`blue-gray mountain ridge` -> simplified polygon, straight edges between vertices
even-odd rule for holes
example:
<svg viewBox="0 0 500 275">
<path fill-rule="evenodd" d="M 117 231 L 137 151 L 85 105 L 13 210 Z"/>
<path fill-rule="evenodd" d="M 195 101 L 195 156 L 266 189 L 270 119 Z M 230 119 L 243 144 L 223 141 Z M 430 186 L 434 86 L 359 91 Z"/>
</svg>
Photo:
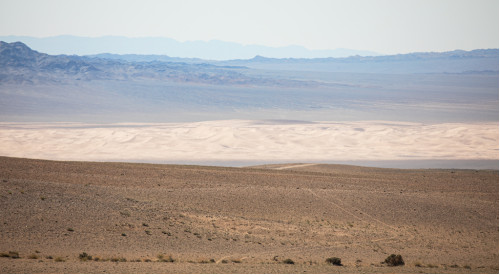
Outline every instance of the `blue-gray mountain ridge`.
<svg viewBox="0 0 500 275">
<path fill-rule="evenodd" d="M 174 81 L 218 84 L 265 85 L 291 85 L 296 86 L 320 84 L 311 80 L 307 81 L 293 81 L 288 78 L 265 77 L 261 75 L 257 76 L 247 73 L 252 69 L 265 69 L 291 71 L 313 71 L 363 73 L 463 73 L 498 73 L 498 49 L 466 51 L 456 51 L 440 53 L 415 53 L 402 55 L 366 57 L 299 59 L 290 58 L 284 59 L 268 58 L 260 56 L 245 60 L 213 61 L 194 59 L 171 58 L 167 56 L 156 56 L 99 54 L 91 56 L 61 55 L 50 55 L 38 52 L 33 50 L 23 43 L 19 42 L 10 43 L 0 42 L 0 79 L 3 83 L 10 82 L 32 82 L 38 80 L 64 81 L 63 76 L 72 78 L 89 80 L 96 79 L 161 79 Z"/>
<path fill-rule="evenodd" d="M 223 61 L 171 58 L 166 56 L 110 55 L 79 56 L 75 55 L 50 55 L 33 50 L 21 42 L 10 43 L 0 42 L 0 121 L 62 121 L 102 122 L 172 122 L 223 119 L 275 119 L 320 121 L 369 120 L 388 120 L 429 122 L 498 121 L 498 49 L 491 49 L 437 53 L 419 53 L 389 56 L 303 59 L 288 58 L 280 59 L 257 56 L 253 58 Z"/>
</svg>

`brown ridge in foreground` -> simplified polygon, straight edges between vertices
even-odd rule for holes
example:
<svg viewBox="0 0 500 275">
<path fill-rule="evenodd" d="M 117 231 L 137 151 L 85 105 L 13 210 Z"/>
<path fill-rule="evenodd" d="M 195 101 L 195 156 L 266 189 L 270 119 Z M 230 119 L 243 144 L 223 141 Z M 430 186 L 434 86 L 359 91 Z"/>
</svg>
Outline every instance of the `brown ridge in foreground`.
<svg viewBox="0 0 500 275">
<path fill-rule="evenodd" d="M 242 168 L 124 163 L 66 162 L 0 157 L 0 273 L 366 273 L 498 273 L 498 208 L 498 171 L 484 170 L 416 170 L 386 169 L 324 164 L 289 164 Z M 401 255 L 406 265 L 393 267 L 382 262 L 391 254 Z M 325 260 L 333 257 L 341 259 L 342 266 L 333 265 Z"/>
</svg>

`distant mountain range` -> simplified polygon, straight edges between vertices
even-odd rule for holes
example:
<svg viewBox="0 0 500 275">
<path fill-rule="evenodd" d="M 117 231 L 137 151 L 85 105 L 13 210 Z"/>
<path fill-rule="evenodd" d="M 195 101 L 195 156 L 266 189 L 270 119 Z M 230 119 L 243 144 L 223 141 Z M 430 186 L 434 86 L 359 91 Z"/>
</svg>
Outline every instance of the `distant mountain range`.
<svg viewBox="0 0 500 275">
<path fill-rule="evenodd" d="M 132 38 L 114 36 L 96 37 L 98 38 L 83 37 L 64 35 L 66 36 L 60 36 L 41 38 L 22 36 L 0 36 L 0 41 L 11 42 L 15 42 L 19 41 L 29 45 L 32 48 L 38 51 L 50 54 L 67 54 L 90 55 L 103 53 L 122 54 L 159 55 L 167 55 L 171 57 L 196 58 L 211 60 L 248 59 L 258 55 L 274 58 L 310 58 L 333 57 L 345 57 L 357 55 L 362 56 L 373 56 L 378 55 L 376 52 L 346 49 L 324 50 L 310 50 L 301 46 L 271 47 L 256 45 L 244 45 L 236 43 L 215 40 L 207 41 L 192 41 L 180 42 L 173 39 L 156 37 Z"/>
<path fill-rule="evenodd" d="M 323 72 L 375 73 L 403 74 L 422 73 L 494 73 L 498 74 L 499 66 L 499 49 L 479 49 L 470 51 L 458 50 L 446 52 L 427 52 L 380 56 L 353 56 L 345 58 L 316 58 L 312 59 L 296 58 L 279 59 L 257 56 L 249 60 L 236 60 L 224 61 L 217 63 L 221 65 L 244 66 L 256 69 L 277 70 Z"/>
<path fill-rule="evenodd" d="M 88 56 L 64 55 L 50 55 L 33 50 L 21 42 L 8 43 L 0 41 L 0 82 L 24 83 L 51 82 L 61 82 L 67 78 L 87 80 L 115 80 L 146 79 L 165 80 L 179 82 L 238 85 L 293 86 L 320 85 L 312 80 L 304 81 L 273 77 L 262 74 L 255 74 L 255 70 L 328 72 L 371 73 L 390 73 L 394 74 L 417 73 L 491 73 L 498 74 L 499 49 L 464 51 L 456 51 L 441 53 L 418 53 L 388 56 L 364 57 L 300 59 L 289 58 L 285 59 L 268 58 L 259 56 L 249 59 L 240 59 L 224 61 L 214 61 L 188 58 L 188 59 L 157 55 L 125 55 L 103 54 Z"/>
<path fill-rule="evenodd" d="M 118 60 L 89 57 L 61 55 L 50 55 L 33 50 L 21 42 L 8 43 L 0 41 L 0 83 L 34 84 L 39 83 L 57 83 L 78 80 L 109 80 L 148 79 L 167 80 L 175 82 L 189 82 L 221 84 L 222 80 L 227 84 L 244 84 L 252 80 L 237 71 L 235 67 L 213 65 L 204 63 L 196 64 L 189 64 L 177 62 L 129 62 L 125 60 Z"/>
<path fill-rule="evenodd" d="M 389 120 L 450 122 L 457 121 L 498 121 L 498 72 L 499 56 L 498 49 L 433 53 L 419 53 L 391 56 L 299 59 L 295 58 L 280 59 L 257 56 L 252 58 L 221 61 L 175 58 L 157 55 L 124 55 L 102 54 L 90 56 L 64 55 L 51 55 L 35 51 L 22 42 L 0 43 L 0 121 L 66 121 L 109 122 L 137 121 L 141 122 L 192 121 L 227 119 L 277 119 L 323 121 L 328 120 Z"/>
</svg>

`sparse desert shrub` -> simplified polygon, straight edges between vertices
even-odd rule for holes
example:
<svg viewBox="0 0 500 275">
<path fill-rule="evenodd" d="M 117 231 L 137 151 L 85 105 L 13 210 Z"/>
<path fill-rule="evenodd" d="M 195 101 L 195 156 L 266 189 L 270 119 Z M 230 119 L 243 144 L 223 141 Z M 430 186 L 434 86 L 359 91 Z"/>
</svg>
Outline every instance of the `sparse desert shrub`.
<svg viewBox="0 0 500 275">
<path fill-rule="evenodd" d="M 15 259 L 20 258 L 19 253 L 15 251 L 10 251 L 7 253 L 0 253 L 0 257 L 9 257 Z"/>
<path fill-rule="evenodd" d="M 75 230 L 72 228 L 68 228 L 67 231 L 72 232 Z"/>
<path fill-rule="evenodd" d="M 418 262 L 415 262 L 414 265 L 416 267 L 422 267 L 423 266 L 422 263 Z"/>
<path fill-rule="evenodd" d="M 46 257 L 46 259 L 53 259 L 53 257 L 49 255 L 49 256 Z"/>
<path fill-rule="evenodd" d="M 430 268 L 436 268 L 439 266 L 432 264 L 427 264 L 427 267 Z"/>
<path fill-rule="evenodd" d="M 124 233 L 122 233 L 121 236 L 125 236 L 123 237 L 128 236 Z"/>
<path fill-rule="evenodd" d="M 127 202 L 128 201 L 137 203 L 138 201 L 132 198 L 126 198 Z"/>
<path fill-rule="evenodd" d="M 144 259 L 144 262 L 152 262 L 152 260 L 150 259 Z"/>
<path fill-rule="evenodd" d="M 175 261 L 171 255 L 166 256 L 162 254 L 158 254 L 160 255 L 157 255 L 158 261 L 161 262 L 173 262 Z"/>
<path fill-rule="evenodd" d="M 175 261 L 171 255 L 168 255 L 167 257 L 163 259 L 163 262 L 175 262 Z"/>
<path fill-rule="evenodd" d="M 227 264 L 228 262 L 228 260 L 224 259 L 220 261 L 222 262 L 220 263 Z"/>
<path fill-rule="evenodd" d="M 471 266 L 469 265 L 464 265 L 463 268 L 467 269 L 471 269 Z"/>
<path fill-rule="evenodd" d="M 294 262 L 292 259 L 286 259 L 282 261 L 284 262 L 282 263 L 287 264 L 292 264 L 293 266 Z"/>
<path fill-rule="evenodd" d="M 38 259 L 38 255 L 34 254 L 32 254 L 28 256 L 28 259 Z"/>
<path fill-rule="evenodd" d="M 336 257 L 330 257 L 332 258 L 327 258 L 326 261 L 328 263 L 335 266 L 342 266 L 341 261 L 341 259 Z"/>
<path fill-rule="evenodd" d="M 149 230 L 145 230 L 145 233 L 148 235 L 152 235 L 151 231 Z"/>
<path fill-rule="evenodd" d="M 403 265 L 405 264 L 403 259 L 401 255 L 398 255 L 392 254 L 386 258 L 384 262 L 389 266 L 398 266 Z"/>
<path fill-rule="evenodd" d="M 79 259 L 82 261 L 92 260 L 92 256 L 88 255 L 86 252 L 82 252 L 84 253 L 79 254 Z"/>
<path fill-rule="evenodd" d="M 458 268 L 460 267 L 456 264 L 454 264 L 449 267 L 453 268 Z"/>
<path fill-rule="evenodd" d="M 57 257 L 53 260 L 56 262 L 65 262 L 65 259 L 61 257 Z"/>
<path fill-rule="evenodd" d="M 111 262 L 127 262 L 127 259 L 123 257 L 120 258 L 116 257 L 111 257 L 113 258 L 109 259 Z"/>
<path fill-rule="evenodd" d="M 130 217 L 131 215 L 129 211 L 125 210 L 126 211 L 120 211 L 120 214 L 126 217 Z"/>
</svg>

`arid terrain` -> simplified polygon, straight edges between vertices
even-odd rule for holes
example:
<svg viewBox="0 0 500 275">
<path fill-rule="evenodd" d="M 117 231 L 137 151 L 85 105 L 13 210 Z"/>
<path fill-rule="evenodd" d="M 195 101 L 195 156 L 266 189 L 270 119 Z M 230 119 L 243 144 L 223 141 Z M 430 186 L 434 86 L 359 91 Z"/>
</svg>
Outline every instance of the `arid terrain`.
<svg viewBox="0 0 500 275">
<path fill-rule="evenodd" d="M 124 163 L 66 162 L 0 157 L 0 273 L 366 273 L 499 273 L 498 170 L 403 170 L 320 164 L 288 164 L 241 168 Z M 404 266 L 391 267 L 381 263 L 391 254 L 401 254 L 405 262 Z M 343 266 L 328 265 L 325 260 L 331 257 L 340 257 Z"/>
</svg>

